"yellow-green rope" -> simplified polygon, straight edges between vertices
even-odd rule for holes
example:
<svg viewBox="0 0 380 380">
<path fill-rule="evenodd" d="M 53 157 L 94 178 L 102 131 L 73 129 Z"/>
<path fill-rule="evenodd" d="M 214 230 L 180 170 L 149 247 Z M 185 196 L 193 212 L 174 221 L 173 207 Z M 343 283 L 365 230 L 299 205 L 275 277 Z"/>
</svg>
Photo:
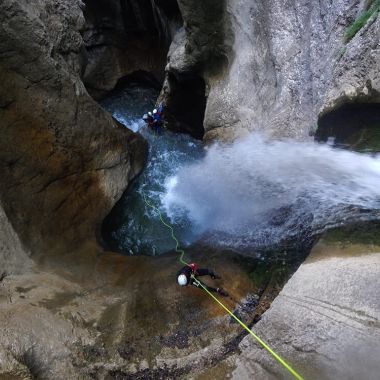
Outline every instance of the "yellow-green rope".
<svg viewBox="0 0 380 380">
<path fill-rule="evenodd" d="M 158 208 L 153 205 L 147 201 L 145 194 L 143 193 L 144 202 L 151 208 L 157 212 L 161 221 L 166 227 L 170 229 L 172 238 L 175 242 L 176 243 L 175 250 L 177 253 L 180 253 L 179 261 L 184 265 L 188 265 L 188 264 L 183 258 L 185 254 L 185 250 L 179 249 L 179 242 L 175 235 L 174 236 L 174 231 L 172 227 L 167 223 L 166 223 L 162 217 L 162 215 Z"/>
<path fill-rule="evenodd" d="M 302 376 L 297 373 L 290 365 L 275 352 L 258 336 L 231 311 L 218 299 L 192 274 L 192 279 L 219 305 L 247 331 L 248 333 L 252 335 L 257 342 L 265 349 L 286 369 L 292 374 L 295 379 L 300 380 L 304 380 Z M 179 249 L 179 241 L 175 236 L 174 231 L 172 226 L 165 222 L 159 209 L 147 201 L 145 194 L 143 193 L 144 202 L 151 208 L 157 212 L 161 221 L 166 227 L 170 229 L 172 238 L 176 242 L 175 251 L 181 254 L 179 260 L 183 265 L 189 265 L 183 258 L 185 254 L 185 250 Z"/>
<path fill-rule="evenodd" d="M 304 380 L 302 376 L 300 375 L 287 363 L 277 354 L 258 336 L 245 324 L 231 311 L 219 300 L 199 281 L 196 277 L 192 276 L 193 280 L 202 287 L 205 292 L 211 297 L 232 317 L 247 331 L 275 358 L 281 365 L 285 368 L 298 380 Z"/>
</svg>

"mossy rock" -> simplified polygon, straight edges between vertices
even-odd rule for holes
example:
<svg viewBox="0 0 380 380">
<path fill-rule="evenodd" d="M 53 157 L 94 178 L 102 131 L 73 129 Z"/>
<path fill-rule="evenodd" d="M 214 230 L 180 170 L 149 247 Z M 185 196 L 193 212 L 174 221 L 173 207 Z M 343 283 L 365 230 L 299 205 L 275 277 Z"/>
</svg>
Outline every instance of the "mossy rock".
<svg viewBox="0 0 380 380">
<path fill-rule="evenodd" d="M 360 244 L 380 246 L 380 222 L 367 222 L 365 223 L 355 224 L 345 227 L 336 228 L 326 232 L 323 236 L 324 241 L 328 243 L 336 243 L 336 242 L 348 244 Z"/>
</svg>

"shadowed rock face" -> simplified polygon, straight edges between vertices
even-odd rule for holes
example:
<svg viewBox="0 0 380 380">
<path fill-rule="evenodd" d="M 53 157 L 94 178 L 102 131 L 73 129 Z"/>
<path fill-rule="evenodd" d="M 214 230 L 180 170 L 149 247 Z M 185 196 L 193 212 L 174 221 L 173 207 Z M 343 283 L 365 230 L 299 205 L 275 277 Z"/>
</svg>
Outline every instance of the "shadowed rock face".
<svg viewBox="0 0 380 380">
<path fill-rule="evenodd" d="M 357 103 L 353 104 L 347 103 L 345 105 L 325 114 L 319 119 L 318 126 L 315 136 L 315 140 L 326 142 L 329 138 L 333 138 L 336 145 L 345 147 L 353 150 L 371 152 L 380 152 L 380 108 L 378 104 L 372 103 Z"/>
<path fill-rule="evenodd" d="M 117 124 L 88 94 L 80 78 L 84 45 L 79 31 L 83 26 L 84 20 L 80 1 L 36 1 L 29 3 L 7 0 L 0 4 L 0 32 L 0 118 L 1 122 L 0 163 L 1 173 L 0 190 L 1 200 L 6 214 L 24 244 L 34 253 L 51 247 L 56 251 L 76 250 L 86 239 L 93 238 L 103 218 L 144 164 L 146 152 L 146 145 L 142 138 Z"/>
<path fill-rule="evenodd" d="M 221 73 L 227 66 L 231 55 L 232 35 L 230 28 L 230 21 L 226 12 L 226 2 L 212 0 L 200 1 L 185 1 L 179 0 L 178 4 L 184 21 L 183 26 L 175 35 L 168 54 L 168 63 L 166 67 L 166 75 L 160 98 L 166 104 L 168 112 L 173 119 L 171 121 L 174 129 L 185 131 L 198 138 L 202 138 L 204 133 L 203 121 L 205 113 L 207 96 L 210 89 L 211 78 L 219 78 Z"/>
<path fill-rule="evenodd" d="M 171 129 L 181 132 L 187 133 L 198 139 L 202 139 L 204 135 L 204 131 L 203 122 L 206 104 L 205 87 L 205 83 L 202 77 L 196 74 L 188 74 L 176 76 L 170 73 L 167 78 L 166 84 L 170 87 L 170 100 L 166 102 L 166 112 L 168 116 L 166 118 L 169 123 Z"/>
<path fill-rule="evenodd" d="M 0 205 L 0 263 L 1 267 L 0 272 L 0 282 L 8 273 L 22 273 L 33 266 L 33 262 L 29 257 L 29 253 L 23 247 L 17 234 L 14 230 L 9 220 L 8 220 L 2 207 Z"/>
<path fill-rule="evenodd" d="M 164 70 L 167 52 L 173 35 L 182 22 L 176 0 L 161 1 L 139 0 L 85 0 L 84 15 L 86 21 L 82 33 L 86 48 L 86 63 L 83 75 L 84 82 L 91 95 L 98 99 L 114 88 L 119 79 L 136 71 L 144 71 L 151 74 L 157 83 L 162 83 L 164 76 Z"/>
<path fill-rule="evenodd" d="M 238 131 L 251 130 L 265 131 L 272 135 L 305 138 L 316 128 L 319 112 L 325 113 L 347 102 L 366 102 L 379 103 L 379 50 L 380 20 L 372 18 L 351 41 L 345 43 L 344 32 L 366 6 L 367 2 L 346 0 L 334 2 L 326 1 L 248 1 L 236 0 L 215 4 L 213 0 L 201 1 L 179 1 L 185 30 L 177 32 L 169 52 L 169 62 L 166 69 L 167 77 L 161 97 L 170 105 L 174 94 L 178 92 L 178 86 L 171 86 L 170 74 L 180 79 L 181 75 L 195 74 L 205 79 L 207 102 L 204 121 L 206 138 L 222 138 L 228 135 L 235 135 L 228 128 Z"/>
</svg>

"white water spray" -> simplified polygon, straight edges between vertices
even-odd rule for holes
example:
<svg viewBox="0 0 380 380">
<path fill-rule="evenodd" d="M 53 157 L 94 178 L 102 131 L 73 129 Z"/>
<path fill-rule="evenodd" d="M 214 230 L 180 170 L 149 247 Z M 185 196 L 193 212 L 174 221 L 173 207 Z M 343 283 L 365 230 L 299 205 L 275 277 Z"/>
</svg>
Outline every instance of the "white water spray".
<svg viewBox="0 0 380 380">
<path fill-rule="evenodd" d="M 348 217 L 355 209 L 380 210 L 380 157 L 332 148 L 328 145 L 311 142 L 281 141 L 268 141 L 258 134 L 253 134 L 230 145 L 215 145 L 209 148 L 204 158 L 181 169 L 177 176 L 169 178 L 166 185 L 167 191 L 162 200 L 168 214 L 174 221 L 186 214 L 197 227 L 198 232 L 217 231 L 230 235 L 250 237 L 264 244 L 272 243 L 292 233 L 296 234 L 307 228 L 316 229 L 324 226 L 329 223 L 336 223 Z"/>
</svg>

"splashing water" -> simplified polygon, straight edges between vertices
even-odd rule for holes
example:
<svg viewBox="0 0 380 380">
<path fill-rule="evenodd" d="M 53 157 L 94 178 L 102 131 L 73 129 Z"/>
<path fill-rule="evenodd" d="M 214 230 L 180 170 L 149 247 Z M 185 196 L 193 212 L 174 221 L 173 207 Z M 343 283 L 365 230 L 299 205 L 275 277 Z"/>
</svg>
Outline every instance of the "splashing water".
<svg viewBox="0 0 380 380">
<path fill-rule="evenodd" d="M 135 132 L 137 132 L 146 124 L 142 119 L 143 114 L 153 109 L 155 104 L 154 101 L 158 95 L 158 91 L 153 88 L 133 85 L 131 85 L 119 91 L 115 92 L 107 98 L 102 101 L 101 105 L 112 114 L 113 117 L 130 129 Z"/>
<path fill-rule="evenodd" d="M 292 237 L 302 239 L 328 226 L 351 220 L 377 218 L 380 205 L 380 157 L 331 148 L 333 147 L 312 142 L 280 141 L 267 141 L 261 135 L 253 134 L 231 145 L 215 145 L 209 148 L 205 157 L 195 163 L 183 167 L 178 174 L 168 179 L 166 183 L 166 193 L 162 200 L 165 210 L 175 223 L 185 217 L 190 217 L 194 229 L 200 234 L 212 231 L 207 237 L 213 244 L 238 247 L 258 246 L 269 246 Z"/>
<path fill-rule="evenodd" d="M 146 168 L 123 197 L 108 219 L 105 237 L 111 248 L 131 254 L 143 253 L 153 255 L 162 253 L 173 248 L 173 242 L 155 212 L 144 204 L 142 193 L 146 195 L 150 202 L 162 211 L 164 218 L 170 220 L 182 245 L 201 238 L 213 245 L 245 250 L 249 248 L 263 248 L 297 242 L 310 241 L 311 237 L 329 227 L 358 220 L 380 219 L 380 157 L 356 153 L 313 142 L 279 141 L 269 141 L 256 133 L 228 145 L 215 145 L 204 149 L 199 141 L 194 140 L 188 136 L 173 134 L 166 131 L 159 137 L 146 128 L 140 116 L 154 107 L 154 100 L 158 94 L 154 89 L 134 86 L 123 90 L 106 99 L 103 104 L 121 123 L 143 135 L 149 142 L 149 156 Z"/>
<path fill-rule="evenodd" d="M 149 149 L 147 164 L 143 172 L 134 182 L 106 220 L 103 232 L 104 237 L 111 249 L 122 251 L 129 254 L 141 254 L 156 255 L 173 249 L 173 241 L 167 229 L 161 222 L 157 213 L 145 204 L 143 194 L 148 198 L 150 203 L 162 210 L 161 198 L 165 193 L 165 184 L 168 178 L 177 174 L 181 169 L 182 165 L 192 162 L 203 155 L 203 149 L 201 143 L 188 136 L 175 134 L 165 130 L 159 136 L 145 126 L 145 122 L 141 118 L 143 114 L 154 108 L 154 101 L 159 94 L 153 88 L 135 87 L 128 87 L 110 96 L 102 104 L 115 118 L 127 127 L 140 133 L 148 141 Z M 176 235 L 184 246 L 194 240 L 195 236 L 188 218 L 182 217 L 175 225 Z M 164 213 L 163 218 L 169 219 Z"/>
</svg>

